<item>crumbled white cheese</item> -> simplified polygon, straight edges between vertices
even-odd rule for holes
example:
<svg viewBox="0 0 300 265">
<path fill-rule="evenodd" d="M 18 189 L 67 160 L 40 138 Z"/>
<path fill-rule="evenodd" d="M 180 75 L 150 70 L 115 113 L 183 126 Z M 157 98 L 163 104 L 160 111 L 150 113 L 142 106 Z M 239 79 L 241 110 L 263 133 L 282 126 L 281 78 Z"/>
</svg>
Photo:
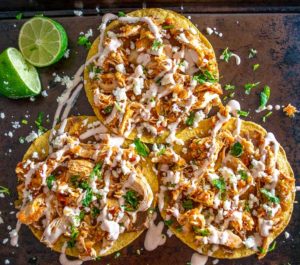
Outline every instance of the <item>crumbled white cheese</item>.
<svg viewBox="0 0 300 265">
<path fill-rule="evenodd" d="M 73 11 L 75 16 L 82 16 L 83 15 L 83 11 L 79 10 L 75 10 Z"/>
<path fill-rule="evenodd" d="M 121 88 L 117 87 L 113 92 L 114 96 L 115 96 L 117 101 L 122 101 L 127 99 L 126 90 L 125 88 Z"/>
<path fill-rule="evenodd" d="M 126 72 L 126 70 L 124 64 L 117 64 L 119 65 L 115 65 L 117 66 L 115 67 L 118 72 L 125 74 Z"/>
<path fill-rule="evenodd" d="M 213 29 L 212 29 L 209 27 L 207 27 L 206 30 L 207 34 L 210 35 L 213 33 Z"/>
<path fill-rule="evenodd" d="M 28 143 L 29 143 L 35 140 L 38 136 L 38 134 L 36 132 L 32 131 L 29 135 L 25 137 L 25 141 Z"/>
<path fill-rule="evenodd" d="M 63 57 L 65 58 L 69 58 L 70 54 L 70 49 L 67 49 L 64 54 Z"/>
<path fill-rule="evenodd" d="M 3 112 L 0 113 L 0 118 L 3 119 L 5 118 L 5 113 Z"/>
</svg>

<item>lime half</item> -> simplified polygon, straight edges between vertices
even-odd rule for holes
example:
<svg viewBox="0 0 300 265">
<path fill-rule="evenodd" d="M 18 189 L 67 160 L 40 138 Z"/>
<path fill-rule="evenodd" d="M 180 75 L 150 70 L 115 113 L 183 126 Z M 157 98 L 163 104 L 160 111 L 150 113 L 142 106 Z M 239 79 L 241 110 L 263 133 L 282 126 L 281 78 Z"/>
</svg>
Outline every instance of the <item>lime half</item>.
<svg viewBox="0 0 300 265">
<path fill-rule="evenodd" d="M 27 61 L 33 65 L 38 67 L 42 67 L 50 65 L 60 60 L 63 56 L 67 48 L 68 42 L 67 34 L 62 25 L 55 21 L 49 18 L 43 17 L 34 17 L 25 23 L 22 27 L 19 34 L 19 46 L 20 50 Z"/>
<path fill-rule="evenodd" d="M 28 97 L 34 96 L 40 93 L 41 89 L 41 85 L 39 77 L 36 68 L 26 61 L 22 55 L 17 49 L 13 48 L 8 48 L 0 54 L 0 94 L 13 99 Z"/>
</svg>

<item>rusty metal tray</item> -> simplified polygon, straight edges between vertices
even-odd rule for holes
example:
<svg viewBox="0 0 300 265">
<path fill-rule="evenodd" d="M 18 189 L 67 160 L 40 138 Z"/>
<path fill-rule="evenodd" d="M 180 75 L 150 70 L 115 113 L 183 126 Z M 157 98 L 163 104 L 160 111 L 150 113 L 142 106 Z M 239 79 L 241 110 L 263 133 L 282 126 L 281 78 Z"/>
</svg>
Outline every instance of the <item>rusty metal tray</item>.
<svg viewBox="0 0 300 265">
<path fill-rule="evenodd" d="M 265 6 L 256 13 L 254 9 L 231 9 L 223 5 L 220 10 L 215 6 L 206 6 L 204 10 L 197 6 L 188 5 L 183 11 L 178 5 L 174 10 L 181 11 L 195 23 L 202 32 L 207 27 L 216 28 L 218 32 L 222 32 L 222 37 L 215 35 L 207 36 L 214 47 L 218 58 L 223 49 L 227 47 L 241 56 L 242 62 L 240 66 L 236 66 L 232 58 L 229 63 L 219 62 L 222 84 L 232 83 L 237 86 L 235 96 L 241 103 L 242 109 L 252 111 L 248 118 L 261 124 L 269 131 L 273 132 L 286 151 L 299 185 L 300 163 L 300 118 L 299 114 L 293 119 L 289 119 L 280 111 L 274 111 L 265 124 L 261 121 L 263 114 L 258 114 L 254 111 L 258 104 L 260 88 L 253 89 L 252 96 L 246 96 L 243 87 L 245 83 L 260 81 L 262 85 L 267 84 L 272 88 L 270 104 L 274 105 L 291 103 L 299 108 L 300 104 L 300 19 L 299 6 L 274 8 Z M 8 243 L 2 244 L 3 239 L 8 238 L 9 225 L 14 226 L 16 222 L 15 211 L 12 203 L 16 198 L 16 179 L 14 171 L 17 161 L 20 161 L 29 144 L 19 144 L 19 137 L 28 135 L 35 127 L 34 122 L 39 111 L 45 112 L 52 121 L 57 104 L 56 99 L 63 91 L 63 87 L 53 82 L 53 73 L 63 74 L 72 76 L 80 65 L 84 63 L 87 52 L 83 47 L 79 47 L 76 43 L 79 32 L 85 32 L 91 28 L 94 32 L 94 39 L 97 35 L 97 28 L 101 20 L 100 15 L 96 15 L 95 10 L 87 12 L 89 16 L 77 17 L 69 10 L 65 12 L 61 10 L 45 12 L 49 15 L 55 15 L 57 20 L 65 27 L 69 37 L 70 58 L 62 60 L 53 66 L 39 70 L 44 89 L 49 86 L 48 97 L 39 97 L 33 102 L 26 100 L 9 100 L 5 98 L 0 98 L 0 113 L 5 112 L 5 118 L 0 120 L 0 185 L 9 187 L 12 192 L 10 197 L 0 198 L 0 210 L 5 223 L 0 225 L 0 263 L 4 264 L 5 259 L 10 259 L 10 264 L 58 264 L 58 254 L 48 249 L 36 239 L 26 227 L 22 227 L 20 234 L 20 246 L 16 248 L 11 247 Z M 187 264 L 190 260 L 193 251 L 183 244 L 175 237 L 168 238 L 167 243 L 152 252 L 142 250 L 139 256 L 137 250 L 143 248 L 144 233 L 139 239 L 121 251 L 121 255 L 117 259 L 112 255 L 101 260 L 99 264 L 125 264 L 129 265 L 138 264 L 160 265 L 165 264 Z M 238 260 L 222 260 L 217 264 L 224 265 L 250 264 L 279 265 L 300 265 L 300 206 L 296 202 L 292 219 L 286 230 L 292 235 L 288 240 L 282 234 L 277 240 L 277 248 L 265 258 L 259 262 L 255 256 Z M 17 39 L 19 30 L 24 21 L 11 18 L 16 12 L 3 12 L 6 0 L 0 4 L 0 30 L 1 34 L 0 51 L 10 46 L 17 47 Z M 80 114 L 89 115 L 93 114 L 83 90 L 71 114 L 76 115 Z M 12 121 L 20 121 L 25 115 L 29 116 L 27 125 L 23 125 L 18 130 L 12 127 Z M 254 59 L 248 59 L 249 48 L 256 48 L 259 55 Z M 254 72 L 251 66 L 255 63 L 260 63 L 260 69 Z M 13 131 L 13 137 L 5 136 L 9 131 Z M 207 264 L 212 264 L 213 259 L 210 258 Z M 295 200 L 300 200 L 299 192 Z M 84 264 L 97 264 L 92 261 Z M 50 128 L 50 123 L 45 126 Z M 33 13 L 27 13 L 28 17 Z"/>
</svg>

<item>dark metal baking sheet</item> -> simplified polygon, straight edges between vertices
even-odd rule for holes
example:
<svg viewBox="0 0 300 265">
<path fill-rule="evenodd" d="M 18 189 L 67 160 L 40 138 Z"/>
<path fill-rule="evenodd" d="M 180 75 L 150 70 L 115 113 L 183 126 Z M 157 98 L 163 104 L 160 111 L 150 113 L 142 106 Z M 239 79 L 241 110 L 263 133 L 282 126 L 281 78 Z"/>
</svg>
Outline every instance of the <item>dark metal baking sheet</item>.
<svg viewBox="0 0 300 265">
<path fill-rule="evenodd" d="M 204 32 L 206 27 L 216 27 L 217 31 L 224 33 L 222 38 L 215 35 L 208 36 L 215 49 L 218 58 L 223 49 L 228 47 L 241 56 L 242 62 L 240 66 L 236 66 L 233 58 L 227 63 L 219 62 L 222 84 L 232 83 L 237 86 L 235 98 L 239 99 L 244 110 L 251 110 L 251 114 L 248 118 L 261 124 L 268 130 L 274 132 L 277 138 L 285 149 L 297 177 L 300 173 L 300 137 L 299 114 L 293 119 L 286 118 L 281 111 L 274 111 L 265 124 L 261 121 L 262 114 L 256 114 L 254 110 L 258 105 L 259 95 L 262 87 L 253 89 L 251 96 L 245 96 L 243 87 L 244 83 L 260 81 L 262 85 L 267 84 L 272 88 L 270 103 L 274 105 L 291 103 L 300 107 L 300 15 L 291 13 L 276 13 L 274 14 L 191 14 L 191 20 Z M 39 111 L 49 114 L 52 121 L 57 104 L 56 99 L 63 91 L 63 87 L 53 83 L 53 73 L 72 76 L 76 70 L 85 60 L 87 52 L 83 47 L 78 47 L 76 43 L 79 32 L 92 28 L 94 32 L 94 39 L 97 35 L 97 28 L 101 20 L 100 16 L 90 16 L 86 17 L 58 17 L 57 19 L 66 28 L 70 42 L 70 58 L 62 60 L 53 66 L 39 70 L 44 88 L 50 87 L 46 98 L 38 97 L 34 103 L 28 100 L 10 100 L 0 97 L 0 111 L 5 113 L 5 119 L 0 119 L 0 185 L 8 186 L 12 192 L 11 198 L 0 198 L 0 208 L 5 224 L 0 224 L 0 263 L 4 264 L 4 259 L 9 259 L 11 264 L 59 264 L 58 259 L 59 255 L 48 249 L 36 239 L 25 226 L 21 228 L 19 247 L 15 249 L 8 244 L 2 245 L 2 240 L 8 237 L 8 225 L 14 226 L 16 221 L 15 215 L 10 213 L 15 210 L 11 204 L 16 198 L 16 179 L 14 171 L 17 161 L 20 161 L 29 144 L 19 144 L 19 137 L 28 135 L 34 129 L 34 121 Z M 137 250 L 143 248 L 144 233 L 139 239 L 121 251 L 121 256 L 115 260 L 114 255 L 102 259 L 101 264 L 125 264 L 129 265 L 138 264 L 160 265 L 165 264 L 185 264 L 190 261 L 193 251 L 184 245 L 173 236 L 167 240 L 166 244 L 151 252 L 141 250 L 141 255 L 137 255 Z M 282 234 L 277 241 L 277 249 L 259 262 L 255 256 L 235 261 L 221 260 L 220 265 L 256 264 L 273 265 L 300 265 L 300 221 L 299 217 L 300 207 L 296 203 L 292 219 L 286 230 L 292 235 L 288 240 Z M 0 51 L 9 46 L 17 47 L 17 38 L 20 27 L 24 21 L 12 20 L 0 20 L 0 30 L 1 34 Z M 71 114 L 93 114 L 82 90 L 77 103 L 73 109 Z M 21 120 L 26 114 L 30 115 L 29 123 L 16 130 L 12 128 L 11 122 Z M 258 57 L 251 60 L 247 58 L 250 47 L 258 50 Z M 253 73 L 252 68 L 253 63 L 259 63 L 262 67 Z M 3 135 L 9 131 L 13 131 L 13 138 Z M 212 264 L 213 259 L 209 259 L 208 265 Z M 92 261 L 85 264 L 97 264 Z M 51 125 L 46 123 L 47 128 Z M 297 199 L 300 197 L 298 192 Z"/>
</svg>

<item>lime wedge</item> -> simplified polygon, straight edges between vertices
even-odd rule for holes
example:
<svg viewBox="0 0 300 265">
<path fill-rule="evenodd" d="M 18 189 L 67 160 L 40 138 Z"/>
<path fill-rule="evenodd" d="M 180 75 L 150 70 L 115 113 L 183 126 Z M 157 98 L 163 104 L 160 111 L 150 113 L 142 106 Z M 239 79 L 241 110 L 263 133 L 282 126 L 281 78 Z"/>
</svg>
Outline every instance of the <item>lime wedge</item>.
<svg viewBox="0 0 300 265">
<path fill-rule="evenodd" d="M 36 68 L 27 62 L 22 55 L 17 49 L 13 48 L 8 48 L 0 54 L 0 94 L 13 99 L 28 97 L 34 96 L 40 93 L 41 89 L 41 85 L 39 77 Z"/>
<path fill-rule="evenodd" d="M 43 17 L 34 17 L 25 23 L 22 27 L 19 34 L 19 48 L 26 60 L 35 66 L 40 67 L 48 66 L 60 60 L 63 56 L 67 48 L 68 42 L 67 34 L 62 25 L 55 21 L 49 18 Z"/>
</svg>

